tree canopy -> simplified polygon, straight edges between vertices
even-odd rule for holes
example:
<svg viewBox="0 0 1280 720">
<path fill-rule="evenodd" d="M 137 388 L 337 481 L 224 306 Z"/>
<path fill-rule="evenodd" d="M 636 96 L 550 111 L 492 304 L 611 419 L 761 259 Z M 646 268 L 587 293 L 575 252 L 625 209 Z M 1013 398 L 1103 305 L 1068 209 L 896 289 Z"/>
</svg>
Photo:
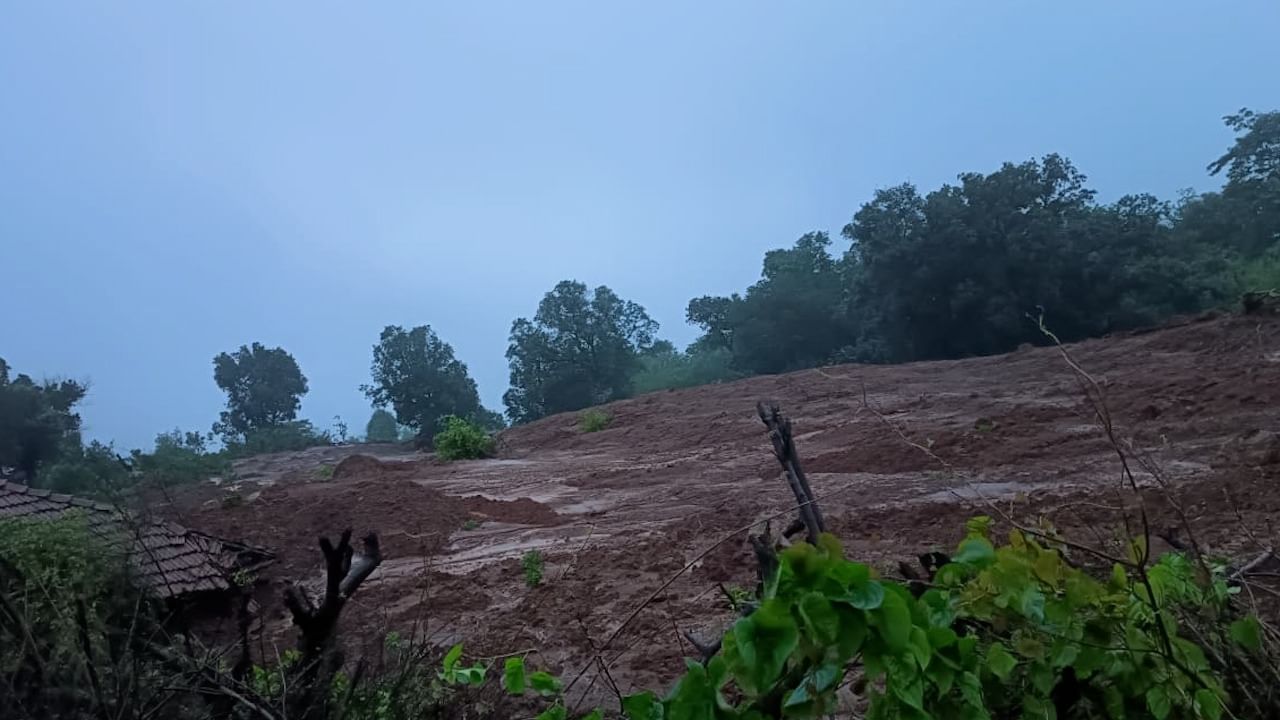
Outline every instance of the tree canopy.
<svg viewBox="0 0 1280 720">
<path fill-rule="evenodd" d="M 630 393 L 632 375 L 640 367 L 640 355 L 653 344 L 658 325 L 639 304 L 622 299 L 605 285 L 589 291 L 584 283 L 566 280 L 559 283 L 543 297 L 532 320 L 520 317 L 512 325 L 507 356 L 510 367 L 510 389 L 503 395 L 508 415 L 513 422 L 526 422 L 554 413 L 574 410 L 625 397 Z"/>
<path fill-rule="evenodd" d="M 441 419 L 451 415 L 475 420 L 482 410 L 476 384 L 469 374 L 466 365 L 456 358 L 452 347 L 437 336 L 430 326 L 423 325 L 407 330 L 399 326 L 388 326 L 382 331 L 379 343 L 373 347 L 372 382 L 361 387 L 374 406 L 391 406 L 399 423 L 416 431 L 421 438 L 434 433 Z"/>
<path fill-rule="evenodd" d="M 293 356 L 281 348 L 268 348 L 256 342 L 249 346 L 242 346 L 234 353 L 221 353 L 213 359 L 215 384 L 227 394 L 226 407 L 213 429 L 227 441 L 241 439 L 252 432 L 280 426 L 295 421 L 301 404 L 301 397 L 308 392 L 308 382 Z"/>
<path fill-rule="evenodd" d="M 37 382 L 27 375 L 19 374 L 11 379 L 10 366 L 0 357 L 0 467 L 14 468 L 25 475 L 29 483 L 42 468 L 57 460 L 69 448 L 79 449 L 80 416 L 73 409 L 88 392 L 84 384 L 69 380 Z"/>
<path fill-rule="evenodd" d="M 398 440 L 399 430 L 395 415 L 383 408 L 375 408 L 366 426 L 365 435 L 365 441 L 372 443 L 393 443 Z"/>
</svg>

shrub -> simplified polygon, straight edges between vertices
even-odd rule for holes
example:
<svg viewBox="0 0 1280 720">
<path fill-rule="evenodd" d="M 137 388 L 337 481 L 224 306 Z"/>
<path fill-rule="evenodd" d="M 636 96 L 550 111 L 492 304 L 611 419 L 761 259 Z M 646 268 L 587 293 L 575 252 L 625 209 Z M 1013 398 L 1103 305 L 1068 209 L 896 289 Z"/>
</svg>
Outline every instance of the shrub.
<svg viewBox="0 0 1280 720">
<path fill-rule="evenodd" d="M 240 438 L 227 443 L 226 450 L 231 457 L 245 457 L 269 453 L 301 450 L 317 446 L 332 445 L 332 439 L 327 432 L 317 431 L 310 422 L 303 420 L 284 423 L 276 426 L 266 427 L 250 431 Z"/>
<path fill-rule="evenodd" d="M 611 415 L 601 410 L 589 410 L 581 414 L 579 421 L 579 427 L 583 433 L 588 433 L 598 432 L 608 428 L 613 419 Z"/>
<path fill-rule="evenodd" d="M 495 443 L 492 437 L 480 426 L 456 416 L 449 416 L 443 419 L 443 430 L 435 435 L 434 440 L 435 451 L 438 457 L 450 461 L 462 459 L 477 459 L 491 456 L 494 451 Z"/>
<path fill-rule="evenodd" d="M 521 562 L 526 585 L 530 588 L 534 588 L 541 584 L 543 578 L 544 562 L 542 553 L 537 548 L 526 552 L 522 557 Z"/>
<path fill-rule="evenodd" d="M 726 349 L 696 349 L 687 352 L 653 353 L 641 357 L 639 369 L 632 378 L 632 394 L 637 395 L 667 389 L 673 389 L 696 386 L 740 378 L 742 374 L 731 368 L 732 354 Z"/>
</svg>

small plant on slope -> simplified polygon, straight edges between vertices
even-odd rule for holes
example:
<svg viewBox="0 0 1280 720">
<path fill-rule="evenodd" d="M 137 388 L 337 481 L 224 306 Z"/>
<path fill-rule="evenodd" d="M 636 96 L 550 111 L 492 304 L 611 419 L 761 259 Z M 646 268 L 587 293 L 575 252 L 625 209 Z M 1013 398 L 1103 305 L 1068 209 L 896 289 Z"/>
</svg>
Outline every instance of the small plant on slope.
<svg viewBox="0 0 1280 720">
<path fill-rule="evenodd" d="M 443 429 L 435 435 L 433 440 L 437 456 L 448 461 L 463 459 L 478 459 L 492 456 L 495 445 L 493 438 L 482 427 L 456 416 L 449 416 L 443 419 Z"/>
<path fill-rule="evenodd" d="M 581 414 L 579 421 L 579 427 L 583 433 L 588 433 L 599 432 L 609 427 L 613 419 L 611 415 L 601 410 L 588 410 Z"/>
<path fill-rule="evenodd" d="M 521 563 L 524 575 L 526 585 L 530 588 L 534 588 L 541 584 L 543 576 L 544 561 L 542 554 L 538 549 L 526 551 L 522 557 Z"/>
</svg>

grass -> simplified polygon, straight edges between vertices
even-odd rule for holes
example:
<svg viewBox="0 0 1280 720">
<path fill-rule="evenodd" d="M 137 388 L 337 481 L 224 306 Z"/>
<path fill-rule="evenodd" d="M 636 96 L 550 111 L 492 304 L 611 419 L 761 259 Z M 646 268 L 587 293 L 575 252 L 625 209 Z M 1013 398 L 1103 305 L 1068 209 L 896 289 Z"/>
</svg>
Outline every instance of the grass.
<svg viewBox="0 0 1280 720">
<path fill-rule="evenodd" d="M 322 465 L 316 469 L 316 474 L 319 479 L 326 481 L 332 479 L 334 472 L 334 465 Z"/>
<path fill-rule="evenodd" d="M 522 557 L 521 561 L 525 582 L 528 588 L 533 588 L 541 584 L 543 578 L 544 562 L 542 553 L 537 549 L 526 551 Z"/>
<path fill-rule="evenodd" d="M 579 418 L 579 427 L 582 432 L 587 433 L 599 432 L 609 427 L 613 419 L 610 414 L 600 410 L 589 410 L 582 413 Z"/>
</svg>

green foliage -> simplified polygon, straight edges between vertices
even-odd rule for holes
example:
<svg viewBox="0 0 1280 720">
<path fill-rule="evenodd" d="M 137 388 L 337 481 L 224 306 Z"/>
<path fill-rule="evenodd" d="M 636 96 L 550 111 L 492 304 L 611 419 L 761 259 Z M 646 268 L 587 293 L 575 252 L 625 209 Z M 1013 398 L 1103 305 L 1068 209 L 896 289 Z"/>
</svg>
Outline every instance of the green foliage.
<svg viewBox="0 0 1280 720">
<path fill-rule="evenodd" d="M 398 441 L 398 427 L 396 418 L 392 413 L 382 408 L 377 408 L 373 412 L 366 426 L 365 441 L 371 443 L 393 443 Z"/>
<path fill-rule="evenodd" d="M 443 429 L 434 436 L 433 443 L 437 456 L 448 461 L 464 459 L 478 459 L 492 456 L 495 448 L 495 442 L 488 432 L 473 422 L 454 416 L 448 416 L 443 419 Z"/>
<path fill-rule="evenodd" d="M 133 456 L 134 467 L 148 481 L 167 486 L 197 482 L 217 476 L 224 477 L 231 475 L 231 465 L 227 452 L 210 452 L 209 445 L 214 436 L 204 436 L 196 432 L 175 430 L 157 435 L 153 451 L 149 454 L 135 452 Z"/>
<path fill-rule="evenodd" d="M 229 457 L 248 457 L 261 454 L 302 450 L 310 447 L 332 445 L 332 439 L 327 432 L 317 431 L 308 420 L 283 423 L 254 429 L 237 438 L 226 443 L 225 450 Z"/>
<path fill-rule="evenodd" d="M 392 407 L 398 422 L 422 435 L 437 427 L 447 415 L 476 420 L 482 410 L 475 382 L 469 375 L 466 365 L 456 358 L 452 347 L 437 336 L 430 326 L 423 325 L 407 330 L 399 326 L 388 326 L 382 331 L 379 343 L 374 346 L 371 371 L 372 383 L 360 387 L 374 405 Z"/>
<path fill-rule="evenodd" d="M 544 563 L 544 559 L 541 551 L 534 549 L 524 553 L 521 559 L 521 564 L 525 582 L 527 587 L 532 588 L 539 586 L 543 580 Z"/>
<path fill-rule="evenodd" d="M 1274 248 L 1265 254 L 1250 258 L 1237 258 L 1230 266 L 1230 281 L 1233 290 L 1232 294 L 1235 299 L 1247 292 L 1274 290 L 1280 289 L 1280 242 Z"/>
<path fill-rule="evenodd" d="M 23 373 L 11 379 L 9 365 L 0 357 L 0 467 L 13 467 L 27 476 L 28 482 L 37 477 L 41 468 L 55 462 L 66 450 L 78 448 L 80 419 L 73 409 L 85 397 L 87 386 L 73 381 L 46 381 L 38 383 Z"/>
<path fill-rule="evenodd" d="M 692 346 L 685 352 L 678 352 L 667 343 L 655 343 L 654 349 L 643 354 L 640 359 L 640 367 L 632 378 L 632 392 L 637 395 L 660 390 L 690 387 L 725 381 L 739 378 L 743 375 L 732 368 L 732 352 L 726 348 L 708 348 L 698 345 Z"/>
<path fill-rule="evenodd" d="M 280 426 L 294 421 L 301 404 L 301 398 L 308 390 L 307 380 L 292 355 L 281 348 L 268 348 L 256 342 L 249 346 L 242 346 L 234 353 L 221 353 L 213 359 L 215 384 L 227 394 L 227 405 L 213 429 L 229 443 L 246 438 L 250 433 Z"/>
<path fill-rule="evenodd" d="M 125 489 L 134 483 L 133 475 L 119 457 L 113 445 L 93 441 L 87 446 L 68 444 L 57 463 L 50 466 L 38 479 L 37 485 L 64 493 L 91 496 L 107 496 L 116 491 Z"/>
<path fill-rule="evenodd" d="M 1262 647 L 1258 622 L 1249 615 L 1231 623 L 1231 642 L 1204 640 L 1222 635 L 1211 627 L 1232 614 L 1228 589 L 1220 572 L 1203 581 L 1202 571 L 1180 554 L 1167 555 L 1148 570 L 1118 566 L 1107 581 L 1097 580 L 1065 560 L 1060 550 L 1013 531 L 1007 544 L 997 548 L 986 535 L 989 522 L 978 518 L 953 557 L 918 598 L 898 584 L 877 579 L 869 567 L 845 559 L 835 538 L 825 534 L 817 547 L 801 543 L 783 552 L 774 576 L 765 579 L 759 607 L 725 633 L 721 651 L 705 664 L 693 663 L 664 700 L 645 692 L 623 699 L 624 713 L 633 720 L 682 717 L 748 718 L 825 716 L 836 709 L 835 693 L 856 660 L 861 663 L 870 702 L 867 718 L 1118 717 L 1218 718 L 1230 697 L 1207 657 L 1236 657 L 1238 663 Z"/>
<path fill-rule="evenodd" d="M 601 431 L 609 427 L 613 419 L 612 415 L 602 410 L 594 409 L 583 412 L 580 416 L 578 425 L 580 430 L 585 433 L 592 433 Z"/>
<path fill-rule="evenodd" d="M 139 691 L 151 691 L 147 676 L 132 675 L 132 667 L 110 661 L 128 639 L 121 628 L 132 628 L 138 638 L 156 630 L 150 610 L 129 582 L 124 555 L 110 550 L 124 544 L 91 537 L 84 515 L 69 513 L 57 519 L 0 519 L 0 595 L 5 600 L 0 615 L 0 677 L 7 691 L 0 693 L 0 717 L 26 717 L 28 709 L 39 708 L 50 717 L 90 717 L 98 703 L 91 690 L 90 667 L 104 687 L 124 682 L 137 683 Z"/>
<path fill-rule="evenodd" d="M 641 354 L 652 345 L 658 326 L 640 305 L 620 298 L 610 289 L 602 286 L 589 293 L 585 284 L 563 280 L 542 299 L 533 320 L 520 318 L 513 322 L 507 354 L 510 366 L 510 389 L 503 395 L 508 414 L 513 422 L 528 422 L 551 414 L 585 408 L 625 397 L 630 393 L 630 380 L 639 366 Z"/>
</svg>

